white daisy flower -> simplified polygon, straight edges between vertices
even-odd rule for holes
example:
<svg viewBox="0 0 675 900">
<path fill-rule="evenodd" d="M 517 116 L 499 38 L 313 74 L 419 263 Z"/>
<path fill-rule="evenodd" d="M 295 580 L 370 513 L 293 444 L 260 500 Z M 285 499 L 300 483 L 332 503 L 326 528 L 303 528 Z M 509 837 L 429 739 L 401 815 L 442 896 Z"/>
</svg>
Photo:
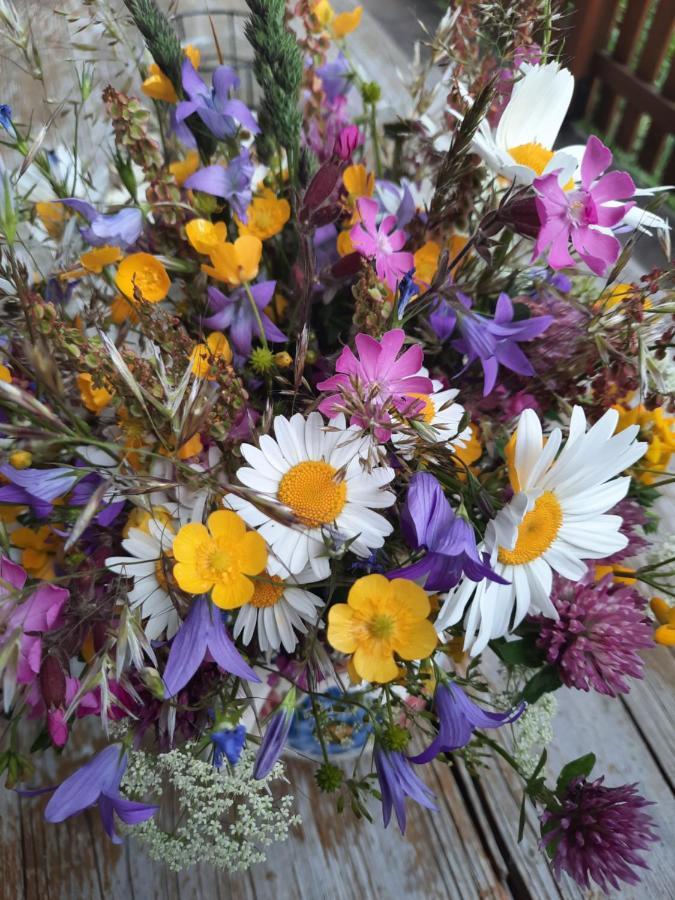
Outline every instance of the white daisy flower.
<svg viewBox="0 0 675 900">
<path fill-rule="evenodd" d="M 554 571 L 576 583 L 586 573 L 585 559 L 602 559 L 625 547 L 628 539 L 620 533 L 621 517 L 604 514 L 627 494 L 630 477 L 615 477 L 629 468 L 644 454 L 648 444 L 635 442 L 639 429 L 633 425 L 614 435 L 619 413 L 610 409 L 587 432 L 584 411 L 576 406 L 571 417 L 567 442 L 558 455 L 562 440 L 560 428 L 554 429 L 545 441 L 538 417 L 531 409 L 522 413 L 516 434 L 514 459 L 509 471 L 515 495 L 490 523 L 479 552 L 488 552 L 494 571 L 510 583 L 503 585 L 485 579 L 477 585 L 465 578 L 447 597 L 436 624 L 439 631 L 457 623 L 465 613 L 465 646 L 474 656 L 482 651 L 489 640 L 505 635 L 519 624 L 528 612 L 558 618 L 550 597 Z"/>
<path fill-rule="evenodd" d="M 238 513 L 248 525 L 259 530 L 270 550 L 268 569 L 270 575 L 297 575 L 310 565 L 317 579 L 326 578 L 330 572 L 325 537 L 351 542 L 348 548 L 360 557 L 367 557 L 373 549 L 381 547 L 393 528 L 385 518 L 372 510 L 389 507 L 395 502 L 394 494 L 382 489 L 394 478 L 394 470 L 377 464 L 366 471 L 362 463 L 367 459 L 370 441 L 355 427 L 345 428 L 344 416 L 338 416 L 326 427 L 320 413 L 314 411 L 306 418 L 296 413 L 290 420 L 278 415 L 274 422 L 275 438 L 262 434 L 258 447 L 244 443 L 240 449 L 250 467 L 239 468 L 237 475 L 242 484 L 258 493 L 261 499 L 291 510 L 299 521 L 298 525 L 284 525 L 247 501 L 232 495 L 226 497 L 225 504 Z"/>
<path fill-rule="evenodd" d="M 163 509 L 157 508 L 141 528 L 131 527 L 121 546 L 130 555 L 107 558 L 106 567 L 127 578 L 133 578 L 134 583 L 127 596 L 131 609 L 140 608 L 142 619 L 146 620 L 145 633 L 149 640 L 159 639 L 166 631 L 166 637 L 171 638 L 179 628 L 180 620 L 169 591 L 168 578 L 172 566 L 171 549 L 176 532 L 171 518 Z"/>
<path fill-rule="evenodd" d="M 544 65 L 532 65 L 525 63 L 521 65 L 522 78 L 514 85 L 511 96 L 494 131 L 486 119 L 482 120 L 473 141 L 474 149 L 494 172 L 524 185 L 531 184 L 535 177 L 561 169 L 560 182 L 564 185 L 573 174 L 577 164 L 575 158 L 565 151 L 554 152 L 553 147 L 570 104 L 574 88 L 574 79 L 570 72 L 552 61 Z"/>
<path fill-rule="evenodd" d="M 278 650 L 282 647 L 289 653 L 293 653 L 298 641 L 296 633 L 307 634 L 307 625 L 314 625 L 318 618 L 318 610 L 325 604 L 321 598 L 302 587 L 305 583 L 317 580 L 313 570 L 309 568 L 303 572 L 285 579 L 265 573 L 255 578 L 253 599 L 239 609 L 233 632 L 235 639 L 241 634 L 243 643 L 249 644 L 255 632 L 262 652 Z"/>
<path fill-rule="evenodd" d="M 420 415 L 421 420 L 420 429 L 426 441 L 463 448 L 473 435 L 469 426 L 460 431 L 460 426 L 465 410 L 463 406 L 453 402 L 459 393 L 457 389 L 437 390 L 442 387 L 440 382 L 434 381 L 433 385 L 436 390 L 431 394 L 409 394 L 410 397 L 420 401 L 423 405 Z M 416 443 L 413 435 L 394 431 L 392 435 L 392 442 L 401 456 L 406 459 L 411 457 Z"/>
</svg>

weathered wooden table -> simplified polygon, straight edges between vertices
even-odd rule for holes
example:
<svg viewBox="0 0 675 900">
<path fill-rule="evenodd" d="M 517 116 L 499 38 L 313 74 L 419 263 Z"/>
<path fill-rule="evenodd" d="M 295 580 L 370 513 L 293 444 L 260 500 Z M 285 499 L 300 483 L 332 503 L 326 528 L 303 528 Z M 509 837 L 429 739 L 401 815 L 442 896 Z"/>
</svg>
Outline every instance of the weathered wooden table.
<svg viewBox="0 0 675 900">
<path fill-rule="evenodd" d="M 586 895 L 567 879 L 557 886 L 537 845 L 537 821 L 530 807 L 523 843 L 516 844 L 520 791 L 518 781 L 499 759 L 477 779 L 470 778 L 460 764 L 452 770 L 437 762 L 427 768 L 429 782 L 437 795 L 439 810 L 436 815 L 409 804 L 409 827 L 404 839 L 397 830 L 354 820 L 349 812 L 338 817 L 331 798 L 320 794 L 313 782 L 310 766 L 296 759 L 288 764 L 303 822 L 289 842 L 273 846 L 267 862 L 242 875 L 230 876 L 200 865 L 177 876 L 149 860 L 135 843 L 118 849 L 107 840 L 95 809 L 55 827 L 42 821 L 43 798 L 23 799 L 7 791 L 0 792 L 0 896 L 9 900 L 161 898 L 250 898 L 254 900 L 372 900 L 383 898 L 470 900 L 477 898 L 580 898 Z M 672 709 L 675 657 L 663 647 L 649 653 L 647 676 L 625 699 L 617 700 L 562 690 L 549 758 L 554 775 L 565 761 L 593 749 L 598 756 L 597 773 L 606 773 L 608 785 L 638 781 L 642 794 L 658 802 L 652 810 L 662 840 L 649 857 L 651 866 L 638 887 L 621 892 L 622 898 L 675 898 L 675 873 L 671 854 L 675 838 L 675 806 L 672 793 L 673 747 L 675 743 Z"/>
</svg>

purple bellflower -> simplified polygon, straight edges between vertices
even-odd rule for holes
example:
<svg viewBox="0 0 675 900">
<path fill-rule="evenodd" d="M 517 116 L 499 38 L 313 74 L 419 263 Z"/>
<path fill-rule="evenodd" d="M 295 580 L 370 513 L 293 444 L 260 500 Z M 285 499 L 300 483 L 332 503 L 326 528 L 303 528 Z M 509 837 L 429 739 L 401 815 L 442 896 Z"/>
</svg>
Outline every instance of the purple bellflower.
<svg viewBox="0 0 675 900">
<path fill-rule="evenodd" d="M 169 698 L 175 696 L 191 679 L 203 661 L 208 652 L 221 669 L 246 680 L 256 682 L 261 681 L 238 653 L 227 632 L 220 610 L 212 606 L 209 600 L 203 597 L 199 597 L 193 601 L 187 617 L 173 639 L 164 674 L 165 696 Z"/>
<path fill-rule="evenodd" d="M 0 465 L 0 473 L 11 483 L 0 488 L 0 503 L 29 504 L 36 516 L 43 518 L 51 513 L 54 501 L 69 491 L 79 477 L 72 468 L 59 468 L 43 469 L 27 468 L 20 470 L 8 464 Z"/>
<path fill-rule="evenodd" d="M 510 298 L 504 293 L 500 294 L 492 320 L 472 311 L 470 298 L 458 292 L 457 297 L 467 312 L 453 310 L 448 301 L 441 301 L 430 317 L 431 325 L 443 341 L 457 328 L 461 336 L 452 342 L 452 346 L 467 357 L 462 373 L 475 361 L 480 359 L 484 374 L 484 386 L 483 395 L 487 396 L 495 386 L 500 365 L 521 375 L 530 376 L 535 374 L 533 366 L 518 345 L 520 342 L 533 340 L 545 331 L 554 319 L 550 316 L 539 316 L 513 322 L 514 310 Z"/>
<path fill-rule="evenodd" d="M 122 843 L 122 839 L 115 830 L 114 813 L 126 824 L 132 825 L 141 823 L 152 817 L 160 807 L 126 799 L 120 795 L 119 787 L 127 765 L 127 757 L 121 744 L 113 744 L 104 749 L 57 787 L 45 809 L 45 820 L 51 823 L 58 823 L 79 813 L 92 806 L 97 804 L 105 831 L 114 843 Z"/>
<path fill-rule="evenodd" d="M 247 210 L 252 200 L 252 180 L 254 172 L 254 167 L 248 150 L 244 149 L 225 166 L 219 165 L 213 165 L 202 168 L 189 177 L 183 185 L 187 188 L 200 191 L 215 196 L 224 198 L 231 206 L 239 218 L 243 221 L 247 221 Z"/>
<path fill-rule="evenodd" d="M 253 777 L 258 780 L 262 780 L 268 775 L 279 758 L 285 746 L 294 716 L 296 701 L 296 694 L 295 687 L 292 687 L 270 720 L 260 745 L 253 772 Z"/>
<path fill-rule="evenodd" d="M 482 560 L 477 549 L 473 528 L 463 519 L 455 515 L 437 479 L 429 473 L 418 472 L 411 479 L 400 518 L 402 533 L 407 543 L 414 549 L 425 549 L 426 553 L 421 559 L 408 566 L 388 573 L 389 578 L 405 577 L 413 580 L 425 578 L 425 589 L 433 591 L 447 591 L 456 585 L 464 573 L 471 581 L 479 582 L 486 578 L 502 584 L 508 583 L 492 571 L 487 562 L 487 553 Z"/>
<path fill-rule="evenodd" d="M 405 798 L 409 797 L 425 808 L 436 811 L 433 793 L 415 773 L 408 758 L 402 752 L 385 750 L 377 744 L 374 751 L 374 760 L 381 793 L 384 826 L 387 827 L 391 818 L 392 807 L 395 812 L 400 831 L 405 834 L 406 820 Z"/>
<path fill-rule="evenodd" d="M 11 133 L 10 129 L 13 127 L 12 118 L 12 108 L 6 104 L 0 104 L 0 126 L 10 133 Z"/>
<path fill-rule="evenodd" d="M 260 337 L 259 325 L 248 298 L 243 288 L 239 288 L 226 295 L 214 287 L 208 287 L 209 307 L 213 314 L 202 321 L 205 327 L 219 331 L 227 331 L 236 351 L 246 357 L 250 355 L 253 337 Z M 266 281 L 250 286 L 251 293 L 258 309 L 265 337 L 271 342 L 286 342 L 286 337 L 263 311 L 273 299 L 276 281 Z"/>
<path fill-rule="evenodd" d="M 350 67 L 348 62 L 343 52 L 340 52 L 336 59 L 316 69 L 316 73 L 321 79 L 323 89 L 329 102 L 333 103 L 339 96 L 343 96 L 347 94 L 351 86 L 351 82 L 349 77 Z"/>
<path fill-rule="evenodd" d="M 213 745 L 214 752 L 213 763 L 216 769 L 220 769 L 225 758 L 230 765 L 235 766 L 239 761 L 242 752 L 246 737 L 246 728 L 242 725 L 238 725 L 232 729 L 226 728 L 211 734 L 211 741 Z"/>
<path fill-rule="evenodd" d="M 250 110 L 240 99 L 230 98 L 230 92 L 238 88 L 240 81 L 234 70 L 227 66 L 220 66 L 214 72 L 212 78 L 212 88 L 209 88 L 198 74 L 190 60 L 186 57 L 182 66 L 182 82 L 183 90 L 188 99 L 180 102 L 176 108 L 175 119 L 179 125 L 195 112 L 215 137 L 221 140 L 233 137 L 240 125 L 255 135 L 259 132 L 259 128 Z"/>
<path fill-rule="evenodd" d="M 434 694 L 434 705 L 439 724 L 438 735 L 424 751 L 410 760 L 417 764 L 425 764 L 431 761 L 440 753 L 446 753 L 464 747 L 470 740 L 475 728 L 496 728 L 514 721 L 525 711 L 525 702 L 512 710 L 502 713 L 486 711 L 473 702 L 458 685 L 451 682 L 447 684 L 440 682 Z"/>
<path fill-rule="evenodd" d="M 90 204 L 76 198 L 65 198 L 59 202 L 73 209 L 89 221 L 89 227 L 80 229 L 83 239 L 92 246 L 114 245 L 127 248 L 135 244 L 140 236 L 143 228 L 143 219 L 141 211 L 135 208 L 125 208 L 114 214 L 108 215 L 101 214 Z"/>
</svg>

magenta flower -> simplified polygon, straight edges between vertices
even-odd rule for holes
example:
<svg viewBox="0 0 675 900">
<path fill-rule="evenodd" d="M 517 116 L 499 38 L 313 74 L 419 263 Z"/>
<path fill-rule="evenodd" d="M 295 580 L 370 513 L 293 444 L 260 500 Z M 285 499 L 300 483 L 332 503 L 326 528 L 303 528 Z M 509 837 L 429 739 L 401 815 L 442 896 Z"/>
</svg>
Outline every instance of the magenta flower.
<svg viewBox="0 0 675 900">
<path fill-rule="evenodd" d="M 538 646 L 545 651 L 547 661 L 556 667 L 561 680 L 566 686 L 586 691 L 593 690 L 612 697 L 631 690 L 626 677 L 643 678 L 643 664 L 639 651 L 654 646 L 652 635 L 653 627 L 645 612 L 645 600 L 631 586 L 612 582 L 612 575 L 608 575 L 595 584 L 588 576 L 577 584 L 557 579 L 551 598 L 560 618 L 555 620 L 541 616 L 534 619 L 539 627 Z"/>
<path fill-rule="evenodd" d="M 386 441 L 391 435 L 391 414 L 395 408 L 402 409 L 412 406 L 411 394 L 429 394 L 434 390 L 430 378 L 418 374 L 423 364 L 423 350 L 415 343 L 399 357 L 405 338 L 404 330 L 395 329 L 385 333 L 379 341 L 368 335 L 360 333 L 355 337 L 358 357 L 346 346 L 336 361 L 336 374 L 316 385 L 322 391 L 337 391 L 322 399 L 319 410 L 331 418 L 343 412 L 350 416 L 350 423 L 365 428 L 373 427 L 378 440 Z"/>
<path fill-rule="evenodd" d="M 534 179 L 533 185 L 537 195 L 536 201 L 541 227 L 535 246 L 534 257 L 540 256 L 548 247 L 548 263 L 554 270 L 575 265 L 569 250 L 569 240 L 581 258 L 595 274 L 601 275 L 617 260 L 620 250 L 619 240 L 607 231 L 620 223 L 634 204 L 621 202 L 635 194 L 635 184 L 628 173 L 616 171 L 603 175 L 613 158 L 610 150 L 596 136 L 590 136 L 581 161 L 581 184 L 566 192 L 560 185 L 557 172 Z"/>
<path fill-rule="evenodd" d="M 68 590 L 44 582 L 26 596 L 22 596 L 27 576 L 22 567 L 8 559 L 0 556 L 0 655 L 5 658 L 2 686 L 5 712 L 10 710 L 16 684 L 30 684 L 35 681 L 40 672 L 42 652 L 41 634 L 59 626 L 63 607 L 69 598 Z"/>
<path fill-rule="evenodd" d="M 401 252 L 407 238 L 406 232 L 396 229 L 396 216 L 387 215 L 377 227 L 376 221 L 378 210 L 378 202 L 362 196 L 357 203 L 361 220 L 349 232 L 354 247 L 361 255 L 374 260 L 378 278 L 386 283 L 391 290 L 395 290 L 397 283 L 414 265 L 413 253 Z"/>
<path fill-rule="evenodd" d="M 558 800 L 542 813 L 541 846 L 545 848 L 551 858 L 556 878 L 565 870 L 582 888 L 591 889 L 591 879 L 607 894 L 610 886 L 619 890 L 621 881 L 634 884 L 640 881 L 633 867 L 647 868 L 640 851 L 647 850 L 651 842 L 659 840 L 653 830 L 653 820 L 643 809 L 651 804 L 637 793 L 635 785 L 608 787 L 603 785 L 603 777 L 591 782 L 581 776 L 571 780 Z"/>
</svg>

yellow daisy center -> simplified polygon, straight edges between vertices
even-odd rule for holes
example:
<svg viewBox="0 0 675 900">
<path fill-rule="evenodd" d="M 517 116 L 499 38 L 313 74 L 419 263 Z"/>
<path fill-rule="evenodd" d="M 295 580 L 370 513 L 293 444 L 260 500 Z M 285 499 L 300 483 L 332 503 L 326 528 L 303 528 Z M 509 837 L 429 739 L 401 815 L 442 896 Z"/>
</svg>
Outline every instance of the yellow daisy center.
<svg viewBox="0 0 675 900">
<path fill-rule="evenodd" d="M 545 492 L 537 500 L 532 510 L 527 513 L 519 527 L 517 540 L 513 550 L 499 548 L 498 559 L 502 564 L 514 566 L 527 564 L 542 556 L 555 540 L 563 521 L 562 509 L 558 500 L 552 492 Z"/>
<path fill-rule="evenodd" d="M 266 580 L 256 580 L 254 587 L 254 593 L 250 603 L 253 606 L 260 609 L 274 606 L 278 602 L 284 591 L 284 581 L 278 576 L 271 577 L 265 574 L 261 578 Z"/>
<path fill-rule="evenodd" d="M 539 175 L 542 174 L 546 166 L 553 156 L 553 152 L 537 142 L 531 142 L 511 148 L 507 151 L 517 164 L 529 167 Z"/>
<path fill-rule="evenodd" d="M 347 489 L 345 482 L 336 480 L 337 470 L 327 463 L 320 461 L 305 461 L 291 468 L 282 478 L 278 490 L 278 499 L 293 511 L 297 518 L 305 525 L 313 528 L 333 522 L 343 509 L 346 502 Z"/>
<path fill-rule="evenodd" d="M 406 396 L 419 401 L 423 404 L 423 408 L 418 411 L 417 414 L 422 419 L 425 424 L 431 424 L 434 418 L 436 410 L 430 396 L 426 394 L 418 393 L 411 393 Z"/>
</svg>

